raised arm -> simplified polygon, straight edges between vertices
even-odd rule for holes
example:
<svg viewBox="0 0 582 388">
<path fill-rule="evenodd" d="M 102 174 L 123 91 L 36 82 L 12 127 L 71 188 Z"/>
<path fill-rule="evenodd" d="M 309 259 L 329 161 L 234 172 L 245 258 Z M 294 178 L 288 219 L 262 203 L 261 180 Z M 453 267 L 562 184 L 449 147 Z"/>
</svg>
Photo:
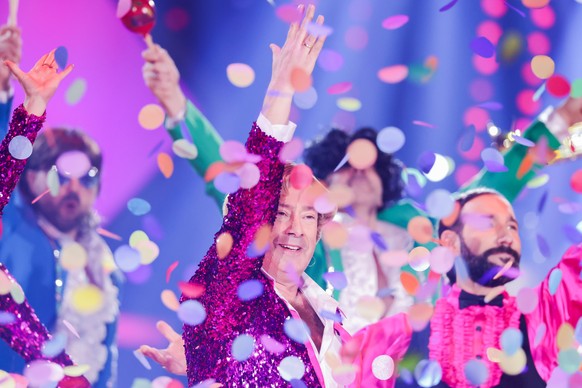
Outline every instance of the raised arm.
<svg viewBox="0 0 582 388">
<path fill-rule="evenodd" d="M 63 72 L 58 73 L 53 50 L 41 58 L 28 73 L 23 72 L 14 62 L 8 60 L 4 61 L 23 88 L 25 93 L 25 102 L 15 110 L 9 131 L 0 145 L 0 216 L 18 181 L 26 163 L 26 159 L 18 159 L 9 153 L 9 144 L 15 136 L 24 136 L 32 143 L 43 124 L 45 117 L 45 112 L 47 104 L 54 94 L 61 80 L 69 74 L 73 67 L 69 65 Z"/>
<path fill-rule="evenodd" d="M 12 104 L 13 90 L 10 84 L 11 74 L 9 67 L 0 65 L 0 138 L 4 138 L 7 134 L 11 108 Z M 22 42 L 20 30 L 17 26 L 3 25 L 0 29 L 0 58 L 8 59 L 16 63 L 20 63 Z"/>
<path fill-rule="evenodd" d="M 462 190 L 478 187 L 489 187 L 498 191 L 511 201 L 516 198 L 528 182 L 536 176 L 536 172 L 545 166 L 532 158 L 532 166 L 521 174 L 520 169 L 531 148 L 516 143 L 504 154 L 504 162 L 509 171 L 498 173 L 490 172 L 484 169 Z M 523 137 L 534 142 L 537 146 L 544 138 L 549 149 L 555 151 L 560 147 L 563 141 L 568 135 L 568 128 L 574 124 L 582 121 L 582 98 L 569 98 L 559 107 L 548 114 L 544 114 L 524 131 Z"/>
<path fill-rule="evenodd" d="M 213 126 L 203 114 L 196 108 L 192 102 L 186 99 L 179 85 L 180 74 L 174 62 L 165 49 L 156 44 L 142 52 L 145 63 L 142 70 L 144 81 L 165 110 L 167 115 L 165 123 L 168 132 L 174 141 L 183 138 L 180 122 L 184 121 L 192 139 L 198 150 L 198 157 L 189 161 L 200 177 L 204 178 L 208 169 L 212 164 L 221 160 L 219 149 L 223 141 L 221 137 Z M 206 193 L 216 201 L 220 212 L 226 195 L 216 189 L 212 181 L 206 184 Z"/>
<path fill-rule="evenodd" d="M 215 236 L 215 242 L 209 250 L 191 281 L 203 284 L 206 290 L 199 300 L 207 310 L 209 324 L 194 326 L 185 325 L 183 337 L 187 351 L 186 358 L 190 385 L 213 377 L 221 382 L 244 381 L 245 368 L 229 367 L 223 361 L 225 352 L 230 351 L 230 335 L 240 329 L 240 321 L 232 315 L 244 307 L 237 295 L 237 288 L 244 281 L 258 278 L 263 258 L 247 258 L 247 248 L 252 242 L 256 231 L 264 224 L 273 224 L 281 190 L 284 167 L 278 156 L 284 140 L 290 139 L 289 134 L 276 133 L 275 126 L 288 124 L 292 98 L 294 91 L 291 85 L 291 72 L 297 68 L 311 74 L 325 38 L 318 38 L 307 34 L 307 24 L 313 20 L 314 6 L 308 6 L 302 24 L 292 23 L 286 41 L 282 48 L 272 44 L 273 64 L 272 76 L 259 120 L 261 126 L 254 124 L 246 144 L 247 152 L 262 157 L 257 164 L 260 174 L 259 183 L 250 189 L 240 189 L 228 198 L 228 211 L 220 230 Z M 218 256 L 217 245 L 223 237 L 232 236 L 232 248 L 221 260 Z M 319 17 L 316 22 L 323 23 L 323 17 Z M 216 349 L 209 354 L 208 349 Z"/>
</svg>

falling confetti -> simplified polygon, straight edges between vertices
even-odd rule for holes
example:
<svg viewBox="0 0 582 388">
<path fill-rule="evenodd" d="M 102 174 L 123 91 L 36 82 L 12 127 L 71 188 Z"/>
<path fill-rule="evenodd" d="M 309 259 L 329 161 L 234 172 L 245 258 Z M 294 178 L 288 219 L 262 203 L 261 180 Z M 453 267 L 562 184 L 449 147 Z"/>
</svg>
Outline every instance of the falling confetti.
<svg viewBox="0 0 582 388">
<path fill-rule="evenodd" d="M 255 73 L 253 69 L 248 65 L 243 63 L 235 63 L 228 65 L 226 71 L 228 80 L 235 86 L 241 88 L 245 88 L 249 86 L 254 82 L 255 78 Z"/>
<path fill-rule="evenodd" d="M 407 66 L 403 65 L 395 65 L 391 66 L 385 67 L 378 71 L 377 75 L 379 79 L 383 82 L 387 83 L 392 84 L 398 83 L 404 80 L 408 75 L 409 71 Z"/>
<path fill-rule="evenodd" d="M 156 104 L 149 104 L 142 107 L 138 115 L 138 122 L 144 129 L 149 130 L 154 130 L 162 126 L 165 117 L 165 113 L 162 107 Z"/>
<path fill-rule="evenodd" d="M 409 20 L 409 16 L 405 15 L 393 15 L 383 20 L 382 25 L 382 27 L 388 30 L 394 30 L 400 28 L 406 24 L 407 24 Z"/>
<path fill-rule="evenodd" d="M 172 176 L 174 169 L 174 164 L 172 159 L 171 156 L 164 152 L 160 152 L 157 157 L 157 162 L 159 170 L 161 171 L 165 178 L 169 178 Z"/>
<path fill-rule="evenodd" d="M 11 155 L 16 159 L 20 160 L 24 160 L 28 158 L 32 154 L 33 148 L 32 144 L 29 139 L 24 136 L 18 135 L 13 137 L 8 146 L 8 149 Z"/>
</svg>

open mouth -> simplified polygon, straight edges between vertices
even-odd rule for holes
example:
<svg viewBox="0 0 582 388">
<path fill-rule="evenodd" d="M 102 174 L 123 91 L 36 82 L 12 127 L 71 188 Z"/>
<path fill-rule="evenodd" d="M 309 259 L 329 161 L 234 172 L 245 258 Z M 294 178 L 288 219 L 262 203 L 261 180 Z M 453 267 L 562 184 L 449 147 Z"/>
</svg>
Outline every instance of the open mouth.
<svg viewBox="0 0 582 388">
<path fill-rule="evenodd" d="M 302 248 L 298 246 L 285 244 L 279 244 L 280 247 L 288 251 L 293 252 L 297 252 L 301 250 Z"/>
</svg>

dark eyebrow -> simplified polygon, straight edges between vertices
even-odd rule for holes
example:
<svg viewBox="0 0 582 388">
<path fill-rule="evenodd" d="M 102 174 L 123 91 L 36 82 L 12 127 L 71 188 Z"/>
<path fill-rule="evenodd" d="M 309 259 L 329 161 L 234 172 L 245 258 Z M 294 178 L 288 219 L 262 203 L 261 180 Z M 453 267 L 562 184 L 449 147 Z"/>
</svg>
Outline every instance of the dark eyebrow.
<svg viewBox="0 0 582 388">
<path fill-rule="evenodd" d="M 518 222 L 512 215 L 510 218 L 510 221 L 515 223 L 518 224 Z"/>
</svg>

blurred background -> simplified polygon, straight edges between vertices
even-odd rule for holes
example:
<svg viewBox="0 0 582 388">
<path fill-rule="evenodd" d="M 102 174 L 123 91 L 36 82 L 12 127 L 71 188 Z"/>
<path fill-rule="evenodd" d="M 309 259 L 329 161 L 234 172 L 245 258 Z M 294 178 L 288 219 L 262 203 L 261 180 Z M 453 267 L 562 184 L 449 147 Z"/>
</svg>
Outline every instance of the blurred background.
<svg viewBox="0 0 582 388">
<path fill-rule="evenodd" d="M 350 131 L 361 126 L 401 128 L 407 142 L 396 154 L 408 168 L 417 169 L 420 154 L 432 151 L 450 159 L 436 177 L 426 181 L 415 200 L 422 204 L 427 194 L 440 187 L 453 192 L 484 166 L 479 153 L 493 142 L 487 128 L 493 125 L 503 132 L 524 128 L 547 106 L 561 102 L 543 89 L 543 81 L 533 75 L 530 63 L 533 55 L 549 55 L 555 62 L 555 71 L 572 83 L 582 78 L 582 0 L 552 0 L 543 8 L 529 9 L 527 0 L 322 0 L 315 2 L 331 32 L 315 70 L 313 88 L 296 96 L 292 116 L 298 127 L 296 135 L 306 141 L 336 127 Z M 116 16 L 117 0 L 87 1 L 68 0 L 34 1 L 21 0 L 18 24 L 22 29 L 23 51 L 22 68 L 28 70 L 41 54 L 55 47 L 64 46 L 75 68 L 49 107 L 47 125 L 67 125 L 83 129 L 98 141 L 104 154 L 102 190 L 98 204 L 104 228 L 122 237 L 122 241 L 108 239 L 113 249 L 126 242 L 133 231 L 143 229 L 161 250 L 156 261 L 129 275 L 122 296 L 122 313 L 119 330 L 120 358 L 118 387 L 130 387 L 136 378 L 154 379 L 165 374 L 159 367 L 147 371 L 131 353 L 141 344 L 165 347 L 165 341 L 153 326 L 158 319 L 165 319 L 179 332 L 181 324 L 175 313 L 163 306 L 159 294 L 166 288 L 178 293 L 177 281 L 189 279 L 220 226 L 220 214 L 213 200 L 204 194 L 204 183 L 185 160 L 172 155 L 170 138 L 163 129 L 145 130 L 137 120 L 141 108 L 156 101 L 143 84 L 141 51 L 146 47 L 142 37 L 127 30 Z M 286 34 L 285 9 L 296 2 L 269 0 L 157 1 L 157 21 L 152 33 L 154 41 L 167 49 L 177 64 L 186 93 L 226 139 L 244 141 L 252 122 L 257 118 L 270 75 L 271 59 L 269 43 L 283 44 Z M 521 227 L 524 274 L 514 287 L 538 284 L 569 246 L 582 240 L 582 202 L 570 183 L 572 174 L 582 167 L 580 159 L 545 167 L 514 204 Z M 238 87 L 229 81 L 226 70 L 231 63 L 244 63 L 254 70 L 255 80 L 247 87 Z M 174 157 L 174 173 L 167 179 L 159 170 L 156 156 L 162 151 Z M 126 206 L 131 198 L 141 198 L 152 204 L 150 213 L 136 217 Z M 496 48 L 489 59 L 471 44 L 479 35 L 487 38 Z M 476 136 L 470 151 L 460 151 L 458 139 L 474 131 Z M 0 5 L 0 19 L 7 14 L 8 4 Z M 21 90 L 16 90 L 16 102 L 23 100 Z"/>
</svg>

